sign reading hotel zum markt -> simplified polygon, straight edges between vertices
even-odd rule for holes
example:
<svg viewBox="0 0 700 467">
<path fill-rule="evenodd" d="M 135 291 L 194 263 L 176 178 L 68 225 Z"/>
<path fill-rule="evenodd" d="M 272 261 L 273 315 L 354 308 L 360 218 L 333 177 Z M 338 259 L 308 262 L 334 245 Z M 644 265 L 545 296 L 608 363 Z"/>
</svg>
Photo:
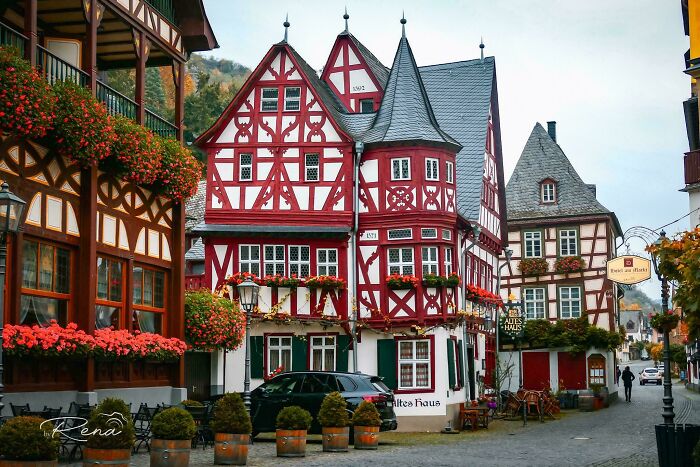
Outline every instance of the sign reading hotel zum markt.
<svg viewBox="0 0 700 467">
<path fill-rule="evenodd" d="M 612 281 L 617 283 L 631 285 L 647 280 L 651 277 L 651 260 L 642 257 L 631 255 L 626 255 L 615 258 L 607 262 L 607 278 Z"/>
</svg>

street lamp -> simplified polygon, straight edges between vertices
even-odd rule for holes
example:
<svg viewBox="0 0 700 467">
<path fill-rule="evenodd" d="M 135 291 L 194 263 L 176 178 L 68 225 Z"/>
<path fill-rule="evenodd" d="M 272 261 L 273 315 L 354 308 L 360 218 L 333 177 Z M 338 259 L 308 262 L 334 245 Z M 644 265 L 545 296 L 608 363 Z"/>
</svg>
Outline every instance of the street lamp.
<svg viewBox="0 0 700 467">
<path fill-rule="evenodd" d="M 237 285 L 237 289 L 239 294 L 239 300 L 240 306 L 246 311 L 246 326 L 245 337 L 246 341 L 245 354 L 245 372 L 243 400 L 245 406 L 250 416 L 251 401 L 250 390 L 251 369 L 250 368 L 251 364 L 250 351 L 250 324 L 252 312 L 256 305 L 258 300 L 259 286 L 248 276 L 243 283 Z"/>
<path fill-rule="evenodd" d="M 7 235 L 15 233 L 19 230 L 20 221 L 26 202 L 9 191 L 9 185 L 3 182 L 0 188 L 0 415 L 4 406 L 2 401 L 4 388 L 3 381 L 2 350 L 2 337 L 4 317 L 4 297 L 5 277 L 6 255 Z"/>
</svg>

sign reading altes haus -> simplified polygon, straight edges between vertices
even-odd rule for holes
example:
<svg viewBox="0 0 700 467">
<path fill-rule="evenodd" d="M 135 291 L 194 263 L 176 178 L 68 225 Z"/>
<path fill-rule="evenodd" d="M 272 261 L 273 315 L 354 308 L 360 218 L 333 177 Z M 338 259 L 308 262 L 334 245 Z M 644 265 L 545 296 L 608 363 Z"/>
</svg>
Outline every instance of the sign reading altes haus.
<svg viewBox="0 0 700 467">
<path fill-rule="evenodd" d="M 607 278 L 612 281 L 617 283 L 631 285 L 647 280 L 651 277 L 651 260 L 642 257 L 631 255 L 626 255 L 612 259 L 607 262 Z"/>
<path fill-rule="evenodd" d="M 518 307 L 510 307 L 501 318 L 501 327 L 504 333 L 514 338 L 521 337 L 524 330 L 524 317 L 520 308 Z"/>
</svg>

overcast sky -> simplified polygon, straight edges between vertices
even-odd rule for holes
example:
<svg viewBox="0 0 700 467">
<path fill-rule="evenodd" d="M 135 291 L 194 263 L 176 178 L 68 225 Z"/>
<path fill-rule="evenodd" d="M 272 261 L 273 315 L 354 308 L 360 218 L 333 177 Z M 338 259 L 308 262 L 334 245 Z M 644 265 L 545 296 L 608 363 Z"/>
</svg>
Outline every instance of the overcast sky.
<svg viewBox="0 0 700 467">
<path fill-rule="evenodd" d="M 534 123 L 557 120 L 558 142 L 586 183 L 597 183 L 599 200 L 618 215 L 623 230 L 636 225 L 657 228 L 688 213 L 687 195 L 678 191 L 683 185 L 683 154 L 688 148 L 681 103 L 690 93 L 689 79 L 684 73 L 683 53 L 688 49 L 688 38 L 684 35 L 680 4 L 678 0 L 485 0 L 381 1 L 351 0 L 257 1 L 205 0 L 208 16 L 221 47 L 212 54 L 254 68 L 272 44 L 282 39 L 284 15 L 289 13 L 289 42 L 316 69 L 323 67 L 337 34 L 343 30 L 343 7 L 348 5 L 350 31 L 386 65 L 391 65 L 401 33 L 399 21 L 405 10 L 407 36 L 419 66 L 477 58 L 482 35 L 486 46 L 485 53 L 496 58 L 505 176 L 508 181 Z M 689 228 L 687 217 L 666 229 L 671 233 Z M 640 251 L 643 246 L 633 241 L 632 250 Z M 653 294 L 652 283 L 643 288 Z"/>
</svg>

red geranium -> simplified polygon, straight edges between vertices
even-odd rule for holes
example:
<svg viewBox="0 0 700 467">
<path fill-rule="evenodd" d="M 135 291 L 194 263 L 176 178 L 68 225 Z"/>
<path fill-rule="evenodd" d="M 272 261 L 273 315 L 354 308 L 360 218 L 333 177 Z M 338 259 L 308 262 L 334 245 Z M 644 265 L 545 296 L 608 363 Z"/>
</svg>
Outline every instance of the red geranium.
<svg viewBox="0 0 700 467">
<path fill-rule="evenodd" d="M 162 149 L 162 168 L 159 172 L 156 182 L 162 187 L 163 193 L 167 196 L 176 200 L 181 201 L 192 196 L 196 193 L 198 184 L 202 175 L 202 166 L 189 149 L 183 147 L 180 142 L 172 139 L 163 138 L 159 138 Z"/>
<path fill-rule="evenodd" d="M 154 183 L 157 179 L 161 170 L 162 150 L 159 139 L 148 129 L 125 117 L 115 115 L 113 119 L 114 127 L 117 137 L 112 149 L 112 157 L 120 163 L 124 178 L 138 185 L 149 185 Z"/>
<path fill-rule="evenodd" d="M 312 276 L 306 279 L 304 283 L 305 286 L 311 289 L 318 289 L 318 288 L 327 290 L 332 289 L 344 289 L 346 286 L 346 281 L 342 278 L 336 276 L 328 275 L 320 275 L 316 276 Z"/>
<path fill-rule="evenodd" d="M 566 273 L 579 272 L 583 270 L 585 266 L 583 259 L 579 256 L 567 256 L 559 258 L 555 261 L 554 268 L 556 272 L 561 273 Z"/>
<path fill-rule="evenodd" d="M 416 288 L 420 281 L 416 276 L 405 274 L 407 275 L 402 275 L 397 273 L 393 273 L 393 274 L 386 276 L 385 281 L 387 285 L 390 289 L 399 290 L 403 290 Z"/>
<path fill-rule="evenodd" d="M 209 351 L 218 349 L 229 350 L 234 350 L 240 347 L 244 339 L 246 319 L 244 314 L 229 300 L 217 297 L 207 290 L 187 292 L 185 296 L 185 334 L 187 342 L 192 349 Z"/>
<path fill-rule="evenodd" d="M 64 328 L 58 325 L 53 319 L 48 327 L 6 324 L 3 330 L 3 350 L 10 356 L 58 357 L 88 357 L 94 345 L 94 338 L 76 327 L 76 323 L 70 323 Z"/>
<path fill-rule="evenodd" d="M 466 298 L 467 300 L 478 304 L 502 306 L 502 300 L 500 296 L 484 289 L 467 283 L 466 288 Z"/>
</svg>

